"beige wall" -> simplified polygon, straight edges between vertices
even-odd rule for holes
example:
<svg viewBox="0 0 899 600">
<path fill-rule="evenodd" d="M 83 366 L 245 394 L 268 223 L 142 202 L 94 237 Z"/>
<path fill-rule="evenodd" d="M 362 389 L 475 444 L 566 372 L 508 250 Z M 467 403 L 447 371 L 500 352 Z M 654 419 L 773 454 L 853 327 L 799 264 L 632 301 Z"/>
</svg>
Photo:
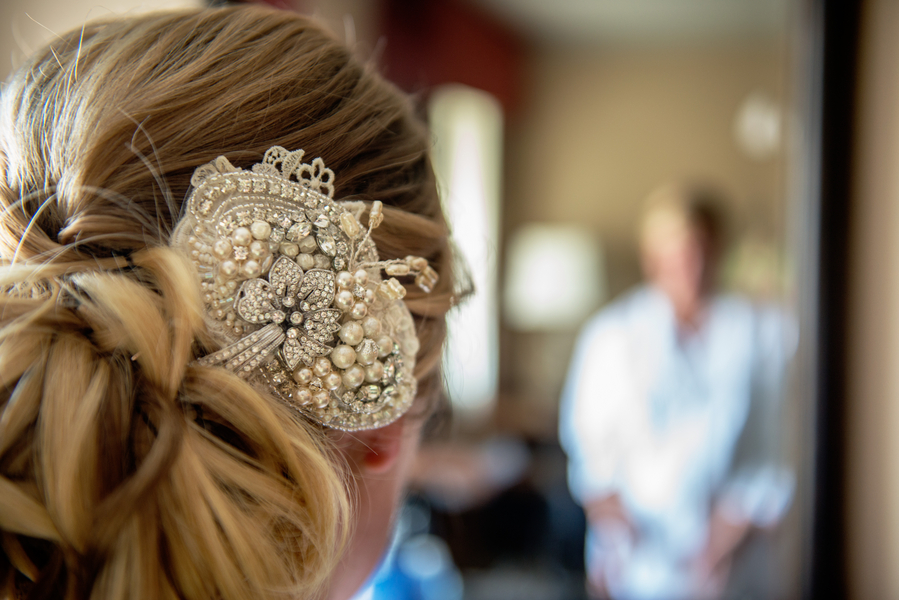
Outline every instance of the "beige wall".
<svg viewBox="0 0 899 600">
<path fill-rule="evenodd" d="M 636 224 L 644 197 L 657 185 L 676 177 L 695 177 L 715 183 L 731 196 L 735 229 L 750 227 L 779 242 L 784 233 L 783 155 L 759 163 L 747 157 L 737 148 L 732 131 L 736 110 L 749 93 L 758 90 L 782 99 L 786 88 L 784 54 L 776 41 L 753 46 L 681 49 L 539 49 L 534 56 L 520 113 L 509 116 L 503 218 L 506 237 L 520 224 L 535 221 L 571 222 L 582 225 L 599 235 L 604 248 L 611 295 L 619 293 L 640 280 L 635 238 Z M 504 330 L 501 339 L 501 375 L 504 398 L 499 409 L 513 415 L 531 415 L 531 421 L 517 425 L 534 435 L 552 437 L 559 394 L 576 333 L 530 334 Z"/>
<path fill-rule="evenodd" d="M 892 0 L 870 0 L 863 15 L 860 93 L 857 129 L 856 185 L 853 194 L 853 243 L 851 261 L 849 336 L 849 377 L 847 411 L 847 486 L 849 577 L 851 598 L 899 598 L 899 419 L 899 35 L 899 3 Z"/>
<path fill-rule="evenodd" d="M 781 162 L 778 158 L 759 162 L 746 158 L 736 147 L 732 130 L 737 107 L 751 91 L 760 90 L 782 99 L 784 88 L 782 55 L 776 41 L 748 47 L 684 49 L 603 50 L 550 49 L 537 53 L 529 77 L 523 110 L 509 125 L 506 227 L 533 220 L 577 221 L 595 229 L 608 249 L 613 292 L 635 282 L 638 276 L 633 234 L 642 199 L 658 184 L 677 177 L 691 176 L 710 180 L 732 195 L 737 222 L 750 222 L 768 232 L 780 232 L 782 199 Z"/>
<path fill-rule="evenodd" d="M 202 6 L 203 0 L 1 0 L 0 5 L 0 80 L 5 80 L 9 73 L 22 64 L 24 58 L 52 39 L 54 34 L 62 34 L 90 20 L 115 15 L 189 6 Z"/>
</svg>

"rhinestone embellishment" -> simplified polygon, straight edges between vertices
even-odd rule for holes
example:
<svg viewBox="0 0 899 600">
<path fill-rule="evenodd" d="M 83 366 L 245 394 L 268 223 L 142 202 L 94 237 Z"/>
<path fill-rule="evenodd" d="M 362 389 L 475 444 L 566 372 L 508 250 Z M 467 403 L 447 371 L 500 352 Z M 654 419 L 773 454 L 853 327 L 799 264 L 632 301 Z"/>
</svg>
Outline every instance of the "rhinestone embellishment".
<svg viewBox="0 0 899 600">
<path fill-rule="evenodd" d="M 395 277 L 407 277 L 429 292 L 438 278 L 425 259 L 412 256 L 402 259 L 380 260 L 370 234 L 384 220 L 381 202 L 334 201 L 334 174 L 320 158 L 304 164 L 304 153 L 273 146 L 251 170 L 236 169 L 224 156 L 195 170 L 185 215 L 175 228 L 170 245 L 184 252 L 196 267 L 206 309 L 206 323 L 221 347 L 195 361 L 199 366 L 222 367 L 267 390 L 291 408 L 330 427 L 352 431 L 385 426 L 405 413 L 415 397 L 416 383 L 413 373 L 418 345 L 412 318 L 402 299 L 407 288 Z"/>
</svg>

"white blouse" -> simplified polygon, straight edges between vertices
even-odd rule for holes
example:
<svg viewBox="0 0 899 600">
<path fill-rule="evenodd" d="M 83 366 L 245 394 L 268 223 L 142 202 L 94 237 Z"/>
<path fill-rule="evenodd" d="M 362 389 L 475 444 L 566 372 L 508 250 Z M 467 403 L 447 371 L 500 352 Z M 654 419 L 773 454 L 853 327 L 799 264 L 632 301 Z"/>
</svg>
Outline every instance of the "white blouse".
<svg viewBox="0 0 899 600">
<path fill-rule="evenodd" d="M 761 526 L 773 525 L 783 516 L 793 494 L 794 477 L 781 458 L 779 439 L 785 369 L 796 347 L 796 329 L 780 310 L 757 306 L 735 295 L 712 298 L 699 331 L 679 332 L 671 305 L 663 294 L 652 287 L 641 287 L 604 309 L 586 325 L 576 347 L 561 405 L 560 440 L 569 457 L 569 482 L 573 495 L 582 503 L 618 492 L 638 532 L 635 542 L 612 526 L 601 532 L 595 524 L 588 533 L 588 570 L 592 564 L 616 564 L 607 577 L 612 595 L 631 598 L 689 597 L 692 584 L 682 565 L 700 551 L 706 542 L 711 505 L 716 504 L 726 515 Z"/>
</svg>

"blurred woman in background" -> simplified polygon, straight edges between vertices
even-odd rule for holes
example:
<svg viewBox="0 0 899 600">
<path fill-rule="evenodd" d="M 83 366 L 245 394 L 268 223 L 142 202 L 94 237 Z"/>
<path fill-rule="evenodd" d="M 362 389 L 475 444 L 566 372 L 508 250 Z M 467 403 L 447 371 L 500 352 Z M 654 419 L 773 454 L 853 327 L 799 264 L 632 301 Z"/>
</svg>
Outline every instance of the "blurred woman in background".
<svg viewBox="0 0 899 600">
<path fill-rule="evenodd" d="M 636 599 L 679 599 L 718 598 L 724 593 L 734 556 L 755 527 L 771 528 L 781 520 L 792 498 L 793 476 L 783 465 L 778 442 L 785 369 L 795 343 L 789 322 L 778 308 L 758 306 L 743 297 L 721 294 L 716 289 L 716 263 L 723 247 L 723 224 L 716 196 L 700 186 L 668 185 L 650 195 L 640 229 L 642 264 L 647 282 L 604 309 L 585 326 L 576 348 L 562 402 L 560 438 L 569 458 L 569 482 L 574 496 L 583 505 L 588 519 L 587 570 L 595 596 Z M 740 590 L 736 597 L 770 598 L 771 588 L 760 593 L 757 586 Z M 754 584 L 772 584 L 771 574 L 754 574 Z"/>
</svg>

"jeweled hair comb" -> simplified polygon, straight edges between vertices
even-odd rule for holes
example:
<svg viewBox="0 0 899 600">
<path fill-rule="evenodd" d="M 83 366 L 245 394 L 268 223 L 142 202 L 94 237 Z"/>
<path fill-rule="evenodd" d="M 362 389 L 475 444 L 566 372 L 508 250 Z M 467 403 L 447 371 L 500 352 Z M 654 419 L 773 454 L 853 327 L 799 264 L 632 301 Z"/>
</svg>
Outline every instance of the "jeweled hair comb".
<svg viewBox="0 0 899 600">
<path fill-rule="evenodd" d="M 396 277 L 411 276 L 419 287 L 430 293 L 438 276 L 422 257 L 381 261 L 370 233 L 383 219 L 381 202 L 334 201 L 334 174 L 318 157 L 309 164 L 301 162 L 305 153 L 273 146 L 250 171 L 235 168 L 224 156 L 195 170 L 184 215 L 175 228 L 170 245 L 187 253 L 197 268 L 210 331 L 223 342 L 221 349 L 197 360 L 199 365 L 223 367 L 269 390 L 288 406 L 330 427 L 349 431 L 381 427 L 399 418 L 410 406 L 417 392 L 413 366 L 419 346 L 411 314 L 402 299 L 406 290 Z M 368 212 L 367 228 L 359 221 Z"/>
</svg>

